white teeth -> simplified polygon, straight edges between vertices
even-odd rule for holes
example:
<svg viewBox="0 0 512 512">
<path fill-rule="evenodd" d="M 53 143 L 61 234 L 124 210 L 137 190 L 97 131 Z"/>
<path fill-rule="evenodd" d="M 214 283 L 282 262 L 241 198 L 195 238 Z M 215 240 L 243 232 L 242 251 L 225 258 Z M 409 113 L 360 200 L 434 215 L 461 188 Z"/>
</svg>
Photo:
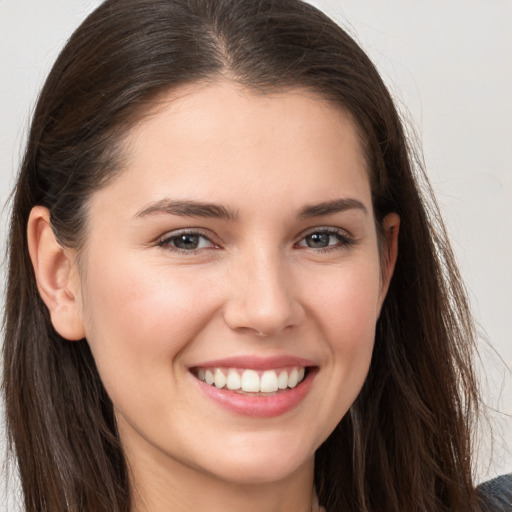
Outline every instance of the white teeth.
<svg viewBox="0 0 512 512">
<path fill-rule="evenodd" d="M 215 381 L 215 386 L 218 388 L 223 388 L 226 384 L 226 377 L 222 371 L 218 368 L 217 368 L 214 375 Z"/>
<path fill-rule="evenodd" d="M 260 392 L 260 380 L 257 372 L 253 370 L 245 370 L 242 375 L 241 384 L 241 389 L 246 392 Z"/>
<path fill-rule="evenodd" d="M 296 387 L 305 377 L 305 367 L 288 367 L 285 369 L 275 370 L 257 371 L 252 369 L 218 368 L 198 368 L 196 374 L 197 378 L 220 389 L 225 388 L 235 391 L 240 390 L 251 393 L 274 393 L 278 391 Z"/>
<path fill-rule="evenodd" d="M 297 386 L 299 378 L 299 374 L 297 369 L 295 367 L 290 373 L 288 377 L 288 386 L 291 388 L 293 388 Z"/>
<path fill-rule="evenodd" d="M 288 386 L 288 375 L 287 371 L 282 371 L 279 376 L 278 381 L 278 388 L 281 389 L 286 389 Z"/>
<path fill-rule="evenodd" d="M 205 381 L 207 384 L 212 385 L 214 382 L 214 375 L 212 371 L 208 370 L 206 370 L 205 373 Z"/>
<path fill-rule="evenodd" d="M 278 390 L 278 379 L 275 371 L 264 371 L 261 377 L 260 386 L 260 391 L 269 393 L 270 392 L 274 392 Z"/>
<path fill-rule="evenodd" d="M 230 369 L 227 377 L 227 381 L 226 385 L 228 389 L 233 390 L 237 390 L 241 388 L 241 378 L 239 374 L 236 370 L 232 369 Z"/>
</svg>

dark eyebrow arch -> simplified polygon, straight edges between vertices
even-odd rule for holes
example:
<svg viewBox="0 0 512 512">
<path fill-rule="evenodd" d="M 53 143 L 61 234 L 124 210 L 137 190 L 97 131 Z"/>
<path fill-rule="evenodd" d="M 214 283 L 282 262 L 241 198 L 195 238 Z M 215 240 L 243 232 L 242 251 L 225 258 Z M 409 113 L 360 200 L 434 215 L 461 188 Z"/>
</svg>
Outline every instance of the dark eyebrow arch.
<svg viewBox="0 0 512 512">
<path fill-rule="evenodd" d="M 238 217 L 238 213 L 218 204 L 188 200 L 181 200 L 163 199 L 145 207 L 134 216 L 137 218 L 158 214 L 164 214 L 188 217 L 200 217 L 217 218 L 229 220 L 236 220 Z"/>
<path fill-rule="evenodd" d="M 300 210 L 299 215 L 300 218 L 310 218 L 331 215 L 351 209 L 357 209 L 361 210 L 366 214 L 368 213 L 366 207 L 358 200 L 350 198 L 343 198 L 312 205 L 306 206 Z"/>
</svg>

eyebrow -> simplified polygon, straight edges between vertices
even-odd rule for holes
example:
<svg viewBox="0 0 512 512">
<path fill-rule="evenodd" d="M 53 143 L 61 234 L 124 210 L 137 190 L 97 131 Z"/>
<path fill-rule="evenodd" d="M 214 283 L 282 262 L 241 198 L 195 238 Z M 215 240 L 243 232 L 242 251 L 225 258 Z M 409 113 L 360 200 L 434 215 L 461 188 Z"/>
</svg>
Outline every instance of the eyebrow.
<svg viewBox="0 0 512 512">
<path fill-rule="evenodd" d="M 215 218 L 229 220 L 237 220 L 239 216 L 239 212 L 215 203 L 203 202 L 191 200 L 181 200 L 163 199 L 147 206 L 138 212 L 135 216 L 137 218 L 160 214 L 164 214 L 189 217 Z M 311 218 L 331 215 L 353 209 L 358 209 L 362 211 L 366 214 L 367 210 L 363 203 L 355 199 L 349 198 L 342 198 L 303 207 L 298 214 L 298 218 Z"/>
<path fill-rule="evenodd" d="M 356 209 L 363 211 L 363 213 L 367 214 L 367 210 L 363 203 L 355 199 L 349 198 L 344 198 L 306 206 L 299 211 L 299 218 L 311 218 L 331 215 L 342 212 L 347 210 Z"/>
<path fill-rule="evenodd" d="M 180 200 L 164 199 L 149 205 L 137 213 L 135 217 L 144 217 L 157 214 L 165 214 L 189 217 L 202 217 L 217 218 L 229 220 L 236 220 L 238 217 L 238 212 L 229 209 L 221 205 L 207 202 L 201 202 L 189 200 Z"/>
</svg>

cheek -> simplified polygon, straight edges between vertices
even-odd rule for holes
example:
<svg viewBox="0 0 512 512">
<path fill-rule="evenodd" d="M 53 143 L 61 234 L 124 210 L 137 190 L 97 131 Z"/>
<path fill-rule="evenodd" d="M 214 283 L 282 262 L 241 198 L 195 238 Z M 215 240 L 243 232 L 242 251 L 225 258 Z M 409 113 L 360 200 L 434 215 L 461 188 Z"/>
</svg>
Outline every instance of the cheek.
<svg viewBox="0 0 512 512">
<path fill-rule="evenodd" d="M 377 259 L 370 259 L 353 265 L 341 266 L 323 274 L 321 279 L 316 279 L 314 295 L 312 293 L 311 306 L 322 319 L 321 323 L 326 332 L 326 338 L 336 347 L 342 350 L 369 340 L 373 341 L 376 321 L 378 320 L 380 287 L 380 269 Z"/>
<path fill-rule="evenodd" d="M 172 365 L 180 353 L 201 329 L 211 316 L 215 308 L 214 301 L 203 291 L 214 287 L 203 275 L 201 280 L 190 272 L 172 272 L 166 267 L 155 268 L 150 265 L 145 266 L 135 259 L 119 261 L 113 258 L 108 265 L 90 259 L 88 267 L 96 269 L 87 277 L 84 298 L 84 314 L 86 326 L 86 336 L 105 384 L 120 379 L 128 385 L 131 375 L 133 382 L 151 379 L 153 370 L 166 360 Z"/>
<path fill-rule="evenodd" d="M 370 261 L 364 264 L 353 265 L 338 269 L 317 283 L 318 287 L 311 304 L 316 313 L 312 313 L 318 320 L 325 342 L 325 364 L 330 367 L 328 387 L 331 394 L 332 411 L 336 411 L 333 426 L 341 419 L 356 398 L 366 378 L 371 360 L 375 337 L 375 328 L 378 317 L 378 309 L 380 286 L 380 269 L 377 261 Z M 323 288 L 324 292 L 319 292 Z"/>
</svg>

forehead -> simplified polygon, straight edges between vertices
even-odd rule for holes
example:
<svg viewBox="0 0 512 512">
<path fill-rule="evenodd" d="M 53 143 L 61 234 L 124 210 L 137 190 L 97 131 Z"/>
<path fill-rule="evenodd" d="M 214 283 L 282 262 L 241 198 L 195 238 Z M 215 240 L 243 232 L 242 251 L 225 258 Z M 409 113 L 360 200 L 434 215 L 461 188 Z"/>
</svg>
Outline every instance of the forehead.
<svg viewBox="0 0 512 512">
<path fill-rule="evenodd" d="M 350 138 L 351 143 L 362 146 L 356 123 L 350 113 L 338 103 L 327 99 L 315 91 L 303 88 L 283 88 L 264 93 L 228 80 L 222 80 L 218 82 L 201 82 L 188 85 L 158 96 L 141 120 L 129 131 L 128 136 L 132 143 L 136 143 L 151 132 L 164 129 L 171 135 L 172 125 L 178 128 L 172 135 L 176 137 L 180 132 L 186 137 L 190 132 L 187 128 L 192 129 L 197 136 L 202 129 L 201 141 L 203 144 L 236 134 L 237 146 L 247 142 L 256 142 L 254 136 L 259 128 L 263 128 L 268 139 L 272 138 L 280 140 L 307 134 L 309 138 L 317 132 L 319 138 L 324 138 L 328 129 L 340 140 Z M 245 129 L 250 128 L 251 132 L 240 132 L 240 128 Z M 287 131 L 281 131 L 286 125 Z"/>
<path fill-rule="evenodd" d="M 158 200 L 157 194 L 208 201 L 214 197 L 218 202 L 251 202 L 248 196 L 264 198 L 280 201 L 285 197 L 299 209 L 307 196 L 317 195 L 320 201 L 334 199 L 346 194 L 369 195 L 369 187 L 362 145 L 352 118 L 344 109 L 307 90 L 288 90 L 262 95 L 230 82 L 187 86 L 160 98 L 149 115 L 131 129 L 125 140 L 124 168 L 116 182 L 117 189 L 124 188 L 123 195 L 130 196 L 134 204 L 144 200 Z"/>
</svg>

